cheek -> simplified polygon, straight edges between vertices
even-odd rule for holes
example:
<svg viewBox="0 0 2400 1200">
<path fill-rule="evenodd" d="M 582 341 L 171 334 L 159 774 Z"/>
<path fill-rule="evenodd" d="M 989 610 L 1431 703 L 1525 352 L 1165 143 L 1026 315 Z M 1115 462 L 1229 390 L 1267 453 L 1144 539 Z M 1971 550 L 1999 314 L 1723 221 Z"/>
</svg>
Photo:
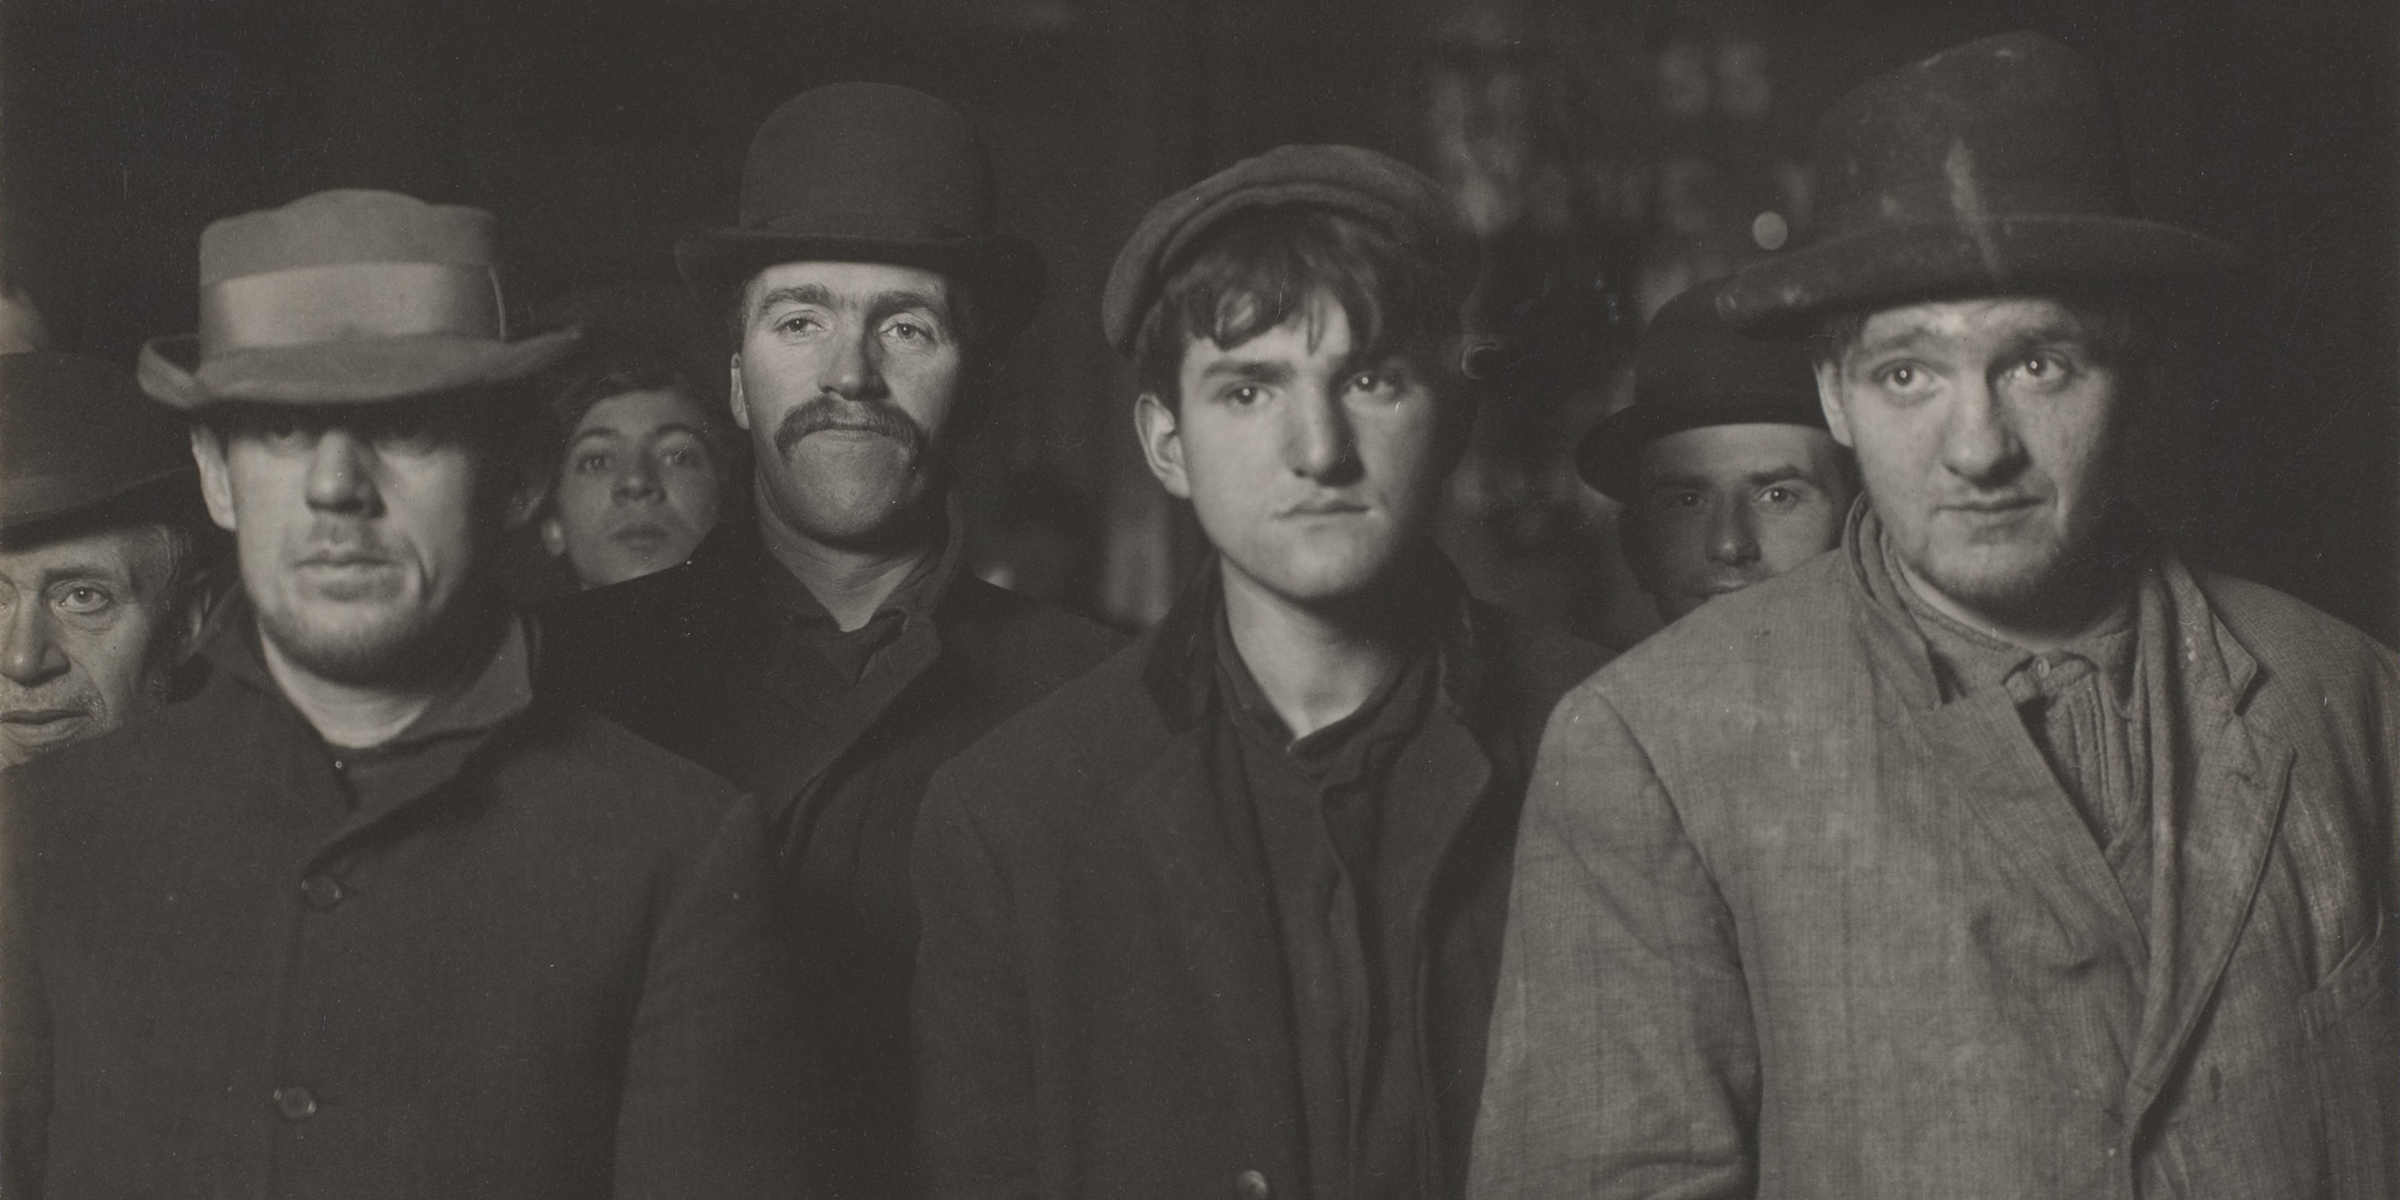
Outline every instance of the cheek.
<svg viewBox="0 0 2400 1200">
<path fill-rule="evenodd" d="M 955 357 L 941 356 L 932 358 L 896 358 L 887 362 L 885 373 L 893 402 L 930 436 L 942 431 L 955 404 L 961 375 L 960 363 Z"/>
</svg>

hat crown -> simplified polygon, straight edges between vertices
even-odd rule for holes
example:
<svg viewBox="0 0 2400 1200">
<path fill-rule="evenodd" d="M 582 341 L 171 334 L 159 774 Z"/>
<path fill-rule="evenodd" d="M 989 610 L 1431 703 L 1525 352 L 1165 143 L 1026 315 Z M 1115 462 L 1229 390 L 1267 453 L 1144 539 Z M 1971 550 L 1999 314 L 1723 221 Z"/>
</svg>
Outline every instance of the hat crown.
<svg viewBox="0 0 2400 1200">
<path fill-rule="evenodd" d="M 280 207 L 221 219 L 204 228 L 200 242 L 200 285 L 204 289 L 228 280 L 277 271 L 344 264 L 402 262 L 489 269 L 497 260 L 497 221 L 491 214 L 472 207 L 430 204 L 399 193 L 365 189 L 340 189 L 312 194 Z"/>
<path fill-rule="evenodd" d="M 193 467 L 182 425 L 167 410 L 149 402 L 126 369 L 105 360 L 60 351 L 30 351 L 0 355 L 0 521 L 11 524 L 77 511 L 119 496 L 144 483 L 189 471 Z"/>
<path fill-rule="evenodd" d="M 2098 72 L 2088 60 L 2052 38 L 2032 33 L 2012 33 L 1974 41 L 1869 80 L 1836 102 L 1820 121 L 1817 140 L 1819 237 L 1832 237 L 1894 222 L 1974 222 L 2020 214 L 2135 216 L 2114 109 Z"/>
<path fill-rule="evenodd" d="M 1814 372 L 1805 349 L 1796 343 L 1756 340 L 1744 336 L 1720 320 L 1716 300 L 1722 280 L 1693 286 L 1664 304 L 1644 330 L 1636 350 L 1634 406 L 1655 411 L 1673 410 L 1699 416 L 1715 408 L 1750 410 L 1767 403 L 1787 400 L 1802 409 L 1802 415 L 1820 421 Z"/>
<path fill-rule="evenodd" d="M 816 88 L 786 102 L 767 118 L 755 135 L 744 168 L 738 219 L 743 228 L 777 233 L 926 238 L 984 237 L 994 231 L 995 189 L 990 153 L 966 117 L 947 103 L 915 89 L 877 83 L 845 83 Z"/>
</svg>

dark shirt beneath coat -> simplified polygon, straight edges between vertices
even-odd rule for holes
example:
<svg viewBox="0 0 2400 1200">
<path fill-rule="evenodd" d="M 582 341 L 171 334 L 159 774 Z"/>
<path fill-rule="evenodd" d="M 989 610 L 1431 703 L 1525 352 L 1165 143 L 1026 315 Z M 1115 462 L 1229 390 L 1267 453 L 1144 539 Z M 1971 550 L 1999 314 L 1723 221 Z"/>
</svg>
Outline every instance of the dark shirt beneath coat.
<svg viewBox="0 0 2400 1200">
<path fill-rule="evenodd" d="M 1531 628 L 1466 597 L 1444 563 L 1423 582 L 1433 614 L 1412 667 L 1353 719 L 1292 743 L 1239 664 L 1225 662 L 1213 569 L 1150 635 L 998 729 L 936 775 L 919 824 L 915 880 L 924 921 L 916 1005 L 921 1148 L 933 1197 L 1308 1196 L 1455 1196 L 1464 1168 L 1519 806 L 1540 726 L 1555 697 L 1604 658 L 1600 649 Z"/>
<path fill-rule="evenodd" d="M 788 1017 L 793 985 L 784 942 L 765 903 L 763 827 L 756 806 L 721 781 L 581 710 L 527 693 L 523 637 L 513 632 L 471 682 L 386 744 L 364 752 L 330 749 L 270 680 L 243 610 L 210 642 L 208 682 L 194 698 L 2 777 L 6 896 L 0 898 L 0 1193 L 12 1196 L 340 1196 L 377 1197 L 790 1196 L 801 1180 L 790 1135 L 806 1085 Z"/>
<path fill-rule="evenodd" d="M 783 899 L 803 963 L 807 1030 L 828 1092 L 826 1110 L 808 1130 L 820 1197 L 884 1197 L 906 1189 L 909 1101 L 906 1024 L 917 927 L 906 871 L 918 803 L 932 770 L 1007 716 L 1098 661 L 1123 639 L 1111 631 L 1042 602 L 985 584 L 964 570 L 960 515 L 954 510 L 938 557 L 917 577 L 903 583 L 861 630 L 842 632 L 811 594 L 765 552 L 755 525 L 723 523 L 684 566 L 575 597 L 543 613 L 537 677 L 758 795 L 768 818 Z"/>
</svg>

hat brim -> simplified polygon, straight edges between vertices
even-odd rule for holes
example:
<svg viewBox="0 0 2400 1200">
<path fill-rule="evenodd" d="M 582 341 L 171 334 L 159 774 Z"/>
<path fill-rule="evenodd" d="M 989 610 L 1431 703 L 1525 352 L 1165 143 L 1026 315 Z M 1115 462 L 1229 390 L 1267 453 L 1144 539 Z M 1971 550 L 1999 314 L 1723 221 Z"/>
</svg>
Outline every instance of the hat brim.
<svg viewBox="0 0 2400 1200">
<path fill-rule="evenodd" d="M 1576 462 L 1579 475 L 1596 490 L 1623 504 L 1635 500 L 1640 452 L 1653 441 L 1680 431 L 1707 426 L 1747 424 L 1790 424 L 1825 429 L 1822 406 L 1816 397 L 1784 393 L 1762 393 L 1716 402 L 1704 408 L 1661 408 L 1630 404 L 1607 415 L 1587 433 L 1577 447 Z"/>
<path fill-rule="evenodd" d="M 1044 291 L 1045 269 L 1038 251 L 1027 241 L 1004 234 L 953 239 L 915 240 L 794 234 L 741 228 L 714 228 L 692 231 L 677 242 L 675 253 L 678 270 L 685 283 L 711 308 L 726 305 L 736 290 L 769 265 L 802 261 L 882 263 L 922 268 L 965 281 L 973 288 L 985 331 L 995 343 L 1006 344 L 1021 333 L 1038 307 Z"/>
<path fill-rule="evenodd" d="M 135 376 L 146 394 L 170 407 L 191 410 L 228 402 L 310 405 L 368 404 L 420 398 L 524 380 L 562 361 L 580 338 L 580 330 L 568 328 L 513 342 L 447 335 L 332 341 L 301 346 L 239 350 L 202 360 L 195 335 L 154 338 L 141 351 Z"/>
<path fill-rule="evenodd" d="M 130 479 L 94 483 L 88 480 L 10 481 L 11 486 L 0 488 L 0 547 L 25 546 L 114 524 L 154 523 L 201 530 L 211 525 L 199 492 L 196 467 L 188 462 Z"/>
<path fill-rule="evenodd" d="M 1864 305 L 1961 295 L 2007 293 L 2036 289 L 2139 291 L 2224 277 L 2240 264 L 2238 252 L 2222 241 L 2166 224 L 2134 218 L 2091 215 L 2020 215 L 1994 218 L 1973 228 L 1956 222 L 1897 222 L 1833 237 L 1755 263 L 1733 276 L 1719 293 L 1718 312 L 1728 324 L 1756 338 L 1804 337 L 1823 314 Z"/>
</svg>

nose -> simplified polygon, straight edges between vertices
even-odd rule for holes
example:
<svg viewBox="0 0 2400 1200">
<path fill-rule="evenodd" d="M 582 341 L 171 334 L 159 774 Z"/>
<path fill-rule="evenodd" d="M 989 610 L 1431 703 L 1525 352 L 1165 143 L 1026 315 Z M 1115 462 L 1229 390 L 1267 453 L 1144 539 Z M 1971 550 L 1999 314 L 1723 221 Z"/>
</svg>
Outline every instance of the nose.
<svg viewBox="0 0 2400 1200">
<path fill-rule="evenodd" d="M 21 687 L 36 686 L 64 672 L 69 664 L 63 649 L 54 637 L 48 612 L 38 597 L 21 597 L 0 619 L 6 625 L 0 632 L 0 676 Z"/>
<path fill-rule="evenodd" d="M 2025 464 L 2025 450 L 2000 391 L 1988 380 L 1969 377 L 1961 382 L 1943 429 L 1942 461 L 1949 472 L 1977 485 L 1997 485 L 2009 481 Z"/>
<path fill-rule="evenodd" d="M 856 338 L 835 339 L 831 360 L 827 365 L 823 381 L 823 390 L 850 400 L 877 399 L 887 394 L 880 368 L 881 348 L 870 325 L 862 329 Z"/>
<path fill-rule="evenodd" d="M 380 501 L 372 475 L 372 445 L 354 433 L 339 427 L 326 430 L 312 447 L 306 486 L 306 500 L 312 509 L 372 516 Z"/>
<path fill-rule="evenodd" d="M 1292 472 L 1322 483 L 1342 483 L 1358 474 L 1355 440 L 1348 414 L 1337 398 L 1324 388 L 1304 387 L 1295 389 L 1293 402 L 1288 410 L 1285 431 L 1285 458 Z"/>
<path fill-rule="evenodd" d="M 1756 518 L 1749 504 L 1737 501 L 1712 505 L 1707 531 L 1706 552 L 1711 562 L 1724 565 L 1746 566 L 1756 562 L 1761 557 L 1755 529 Z"/>
<path fill-rule="evenodd" d="M 618 472 L 612 483 L 612 498 L 619 502 L 630 502 L 659 499 L 663 494 L 656 463 L 649 454 L 632 455 L 626 466 Z"/>
</svg>

